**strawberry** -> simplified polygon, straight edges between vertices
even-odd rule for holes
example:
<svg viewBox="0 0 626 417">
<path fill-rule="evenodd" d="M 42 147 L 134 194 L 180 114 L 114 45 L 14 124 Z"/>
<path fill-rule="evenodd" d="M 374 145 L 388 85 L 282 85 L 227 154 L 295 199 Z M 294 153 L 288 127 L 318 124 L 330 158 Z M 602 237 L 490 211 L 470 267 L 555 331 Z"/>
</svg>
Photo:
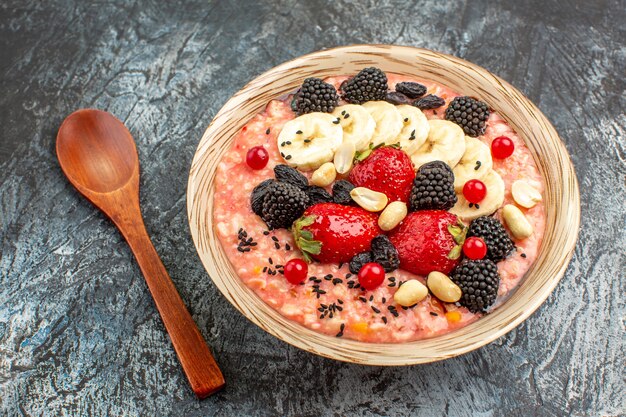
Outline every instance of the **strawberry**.
<svg viewBox="0 0 626 417">
<path fill-rule="evenodd" d="M 390 233 L 389 238 L 398 251 L 401 268 L 418 275 L 427 276 L 430 272 L 435 271 L 447 274 L 458 264 L 465 235 L 466 229 L 454 214 L 442 210 L 423 210 L 409 213 L 400 225 Z"/>
<path fill-rule="evenodd" d="M 359 207 L 347 206 L 334 203 L 320 203 L 307 208 L 302 217 L 294 222 L 293 230 L 296 243 L 308 262 L 313 258 L 320 262 L 348 262 L 356 254 L 370 250 L 370 245 L 373 238 L 382 233 L 377 224 L 377 216 Z"/>
<path fill-rule="evenodd" d="M 389 146 L 375 149 L 361 162 L 356 165 L 351 172 L 349 178 L 352 183 L 358 187 L 365 187 L 385 194 L 389 199 L 389 201 L 408 201 L 413 181 L 415 177 L 415 172 L 410 157 L 403 151 Z M 366 150 L 360 157 L 367 154 L 370 150 Z"/>
</svg>

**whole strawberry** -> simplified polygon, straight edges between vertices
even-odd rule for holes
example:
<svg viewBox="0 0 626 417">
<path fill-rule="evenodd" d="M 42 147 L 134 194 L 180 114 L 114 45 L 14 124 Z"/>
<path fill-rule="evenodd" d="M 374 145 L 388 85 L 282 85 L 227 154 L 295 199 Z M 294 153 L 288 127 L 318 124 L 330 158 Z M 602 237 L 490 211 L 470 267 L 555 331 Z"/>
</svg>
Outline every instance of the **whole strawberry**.
<svg viewBox="0 0 626 417">
<path fill-rule="evenodd" d="M 415 173 L 413 167 L 410 157 L 403 151 L 392 147 L 382 147 L 372 151 L 364 160 L 356 165 L 350 173 L 349 179 L 356 187 L 365 187 L 385 194 L 389 199 L 389 201 L 408 201 Z"/>
<path fill-rule="evenodd" d="M 389 238 L 398 251 L 401 268 L 418 275 L 427 276 L 430 272 L 435 271 L 447 274 L 458 264 L 460 257 L 460 251 L 465 235 L 465 228 L 460 227 L 458 219 L 455 215 L 443 210 L 423 210 L 409 213 L 397 229 L 391 232 Z"/>
<path fill-rule="evenodd" d="M 307 260 L 314 259 L 320 262 L 328 263 L 335 262 L 349 262 L 352 257 L 358 253 L 370 250 L 370 244 L 373 238 L 382 233 L 377 224 L 377 216 L 359 207 L 347 206 L 334 203 L 320 203 L 309 207 L 304 213 L 302 217 L 294 222 L 293 229 L 295 241 Z"/>
</svg>

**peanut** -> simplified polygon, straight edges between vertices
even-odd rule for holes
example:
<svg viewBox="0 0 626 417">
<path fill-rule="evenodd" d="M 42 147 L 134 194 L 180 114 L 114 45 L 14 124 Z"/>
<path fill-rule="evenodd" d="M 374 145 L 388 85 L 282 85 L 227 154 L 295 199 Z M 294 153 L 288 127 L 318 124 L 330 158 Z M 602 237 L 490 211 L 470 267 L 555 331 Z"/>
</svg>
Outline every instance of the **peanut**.
<svg viewBox="0 0 626 417">
<path fill-rule="evenodd" d="M 393 229 L 406 217 L 407 213 L 407 207 L 406 203 L 399 201 L 394 201 L 387 206 L 382 212 L 378 220 L 378 224 L 381 229 L 385 231 L 389 231 Z"/>
<path fill-rule="evenodd" d="M 419 280 L 414 279 L 406 281 L 395 293 L 394 296 L 394 301 L 398 304 L 402 306 L 408 307 L 413 305 L 422 300 L 426 297 L 428 293 L 428 289 Z"/>
<path fill-rule="evenodd" d="M 532 235 L 533 231 L 533 228 L 519 208 L 513 205 L 509 204 L 503 207 L 502 212 L 502 216 L 508 228 L 516 239 L 524 239 Z"/>
<path fill-rule="evenodd" d="M 542 200 L 542 196 L 541 193 L 527 182 L 523 180 L 517 180 L 512 184 L 511 191 L 513 198 L 517 204 L 525 208 L 531 208 L 535 206 L 538 202 Z"/>
<path fill-rule="evenodd" d="M 462 291 L 448 276 L 440 272 L 434 271 L 428 274 L 427 283 L 428 287 L 433 294 L 441 301 L 451 303 L 456 302 L 462 297 Z"/>
<path fill-rule="evenodd" d="M 372 212 L 377 212 L 383 210 L 387 204 L 388 200 L 387 196 L 382 193 L 374 191 L 364 187 L 357 187 L 350 191 L 350 194 L 353 200 L 360 206 L 366 210 Z"/>
<path fill-rule="evenodd" d="M 325 187 L 329 185 L 334 181 L 336 177 L 336 173 L 335 166 L 332 162 L 328 162 L 321 165 L 317 170 L 313 172 L 311 179 L 311 183 L 316 186 Z"/>
</svg>

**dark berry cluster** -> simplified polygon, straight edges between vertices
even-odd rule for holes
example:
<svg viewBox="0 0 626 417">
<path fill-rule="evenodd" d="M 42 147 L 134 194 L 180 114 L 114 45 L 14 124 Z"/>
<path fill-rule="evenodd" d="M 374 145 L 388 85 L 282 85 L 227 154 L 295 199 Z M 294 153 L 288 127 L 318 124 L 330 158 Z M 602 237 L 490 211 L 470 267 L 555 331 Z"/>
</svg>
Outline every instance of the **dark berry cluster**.
<svg viewBox="0 0 626 417">
<path fill-rule="evenodd" d="M 446 119 L 453 122 L 462 127 L 465 133 L 470 136 L 475 137 L 482 135 L 485 131 L 486 127 L 486 122 L 489 116 L 489 110 L 487 104 L 467 96 L 454 98 L 447 107 L 445 115 Z"/>
<path fill-rule="evenodd" d="M 339 97 L 334 87 L 321 79 L 320 78 L 306 78 L 301 87 L 296 94 L 292 103 L 292 109 L 299 115 L 314 112 L 324 112 L 328 113 L 332 112 L 338 103 Z"/>
<path fill-rule="evenodd" d="M 385 100 L 388 88 L 387 77 L 383 71 L 374 67 L 370 67 L 362 70 L 355 76 L 342 84 L 341 89 L 343 97 L 347 102 L 355 104 L 362 104 L 368 101 L 372 101 Z"/>
<path fill-rule="evenodd" d="M 453 282 L 459 286 L 462 291 L 462 296 L 459 302 L 473 313 L 480 312 L 486 312 L 489 307 L 495 302 L 497 295 L 500 279 L 496 264 L 489 260 L 468 260 L 463 262 L 459 265 L 451 272 L 450 277 Z"/>
<path fill-rule="evenodd" d="M 514 244 L 501 223 L 495 217 L 483 216 L 472 220 L 467 234 L 468 238 L 474 236 L 483 239 L 488 249 L 486 257 L 494 262 L 498 262 L 506 258 L 515 248 Z"/>
<path fill-rule="evenodd" d="M 436 210 L 447 210 L 453 207 L 457 201 L 457 197 L 454 188 L 454 175 L 451 168 L 444 161 L 434 161 L 422 165 L 417 172 L 410 195 L 409 201 L 410 211 L 438 209 Z"/>
</svg>

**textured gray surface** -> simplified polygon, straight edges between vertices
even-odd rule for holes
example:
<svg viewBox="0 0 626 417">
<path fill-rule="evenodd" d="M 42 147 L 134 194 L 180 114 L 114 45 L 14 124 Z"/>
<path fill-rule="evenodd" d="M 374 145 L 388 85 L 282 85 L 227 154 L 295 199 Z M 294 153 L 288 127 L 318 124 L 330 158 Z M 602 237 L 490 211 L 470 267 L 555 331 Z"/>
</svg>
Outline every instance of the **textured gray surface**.
<svg viewBox="0 0 626 417">
<path fill-rule="evenodd" d="M 625 249 L 626 104 L 624 70 L 626 66 L 625 1 L 512 1 L 366 2 L 260 2 L 64 1 L 8 0 L 0 4 L 0 249 L 0 415 L 168 415 L 299 416 L 338 415 L 614 416 L 625 414 Z M 294 349 L 254 327 L 223 299 L 204 272 L 188 232 L 185 199 L 187 173 L 199 138 L 217 110 L 234 92 L 259 73 L 293 57 L 322 48 L 351 43 L 393 43 L 426 47 L 460 56 L 497 73 L 528 95 L 557 127 L 572 157 L 581 184 L 583 217 L 578 247 L 565 277 L 546 303 L 524 324 L 496 342 L 470 354 L 439 363 L 405 368 L 377 368 L 338 363 Z M 139 270 L 122 238 L 107 220 L 75 192 L 62 175 L 54 154 L 54 138 L 63 117 L 81 106 L 107 109 L 125 122 L 137 140 L 142 170 L 142 204 L 148 230 L 174 281 L 218 359 L 229 385 L 224 391 L 204 401 L 196 401 L 187 386 Z"/>
</svg>

